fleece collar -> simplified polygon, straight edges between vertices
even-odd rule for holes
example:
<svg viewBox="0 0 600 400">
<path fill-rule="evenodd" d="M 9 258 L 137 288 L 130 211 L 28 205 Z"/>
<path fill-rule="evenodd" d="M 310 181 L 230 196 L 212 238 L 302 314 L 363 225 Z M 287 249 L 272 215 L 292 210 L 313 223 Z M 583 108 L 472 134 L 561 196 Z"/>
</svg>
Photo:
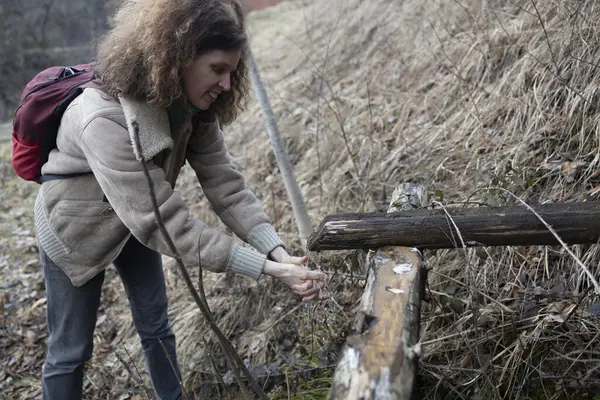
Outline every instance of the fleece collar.
<svg viewBox="0 0 600 400">
<path fill-rule="evenodd" d="M 136 146 L 132 145 L 137 161 L 149 161 L 166 149 L 172 149 L 174 144 L 170 132 L 168 113 L 164 107 L 154 105 L 130 99 L 124 96 L 120 96 L 119 100 L 123 110 L 132 144 L 134 144 L 134 138 L 133 121 L 137 122 L 139 129 L 139 136 L 141 151 L 141 155 L 137 150 Z"/>
</svg>

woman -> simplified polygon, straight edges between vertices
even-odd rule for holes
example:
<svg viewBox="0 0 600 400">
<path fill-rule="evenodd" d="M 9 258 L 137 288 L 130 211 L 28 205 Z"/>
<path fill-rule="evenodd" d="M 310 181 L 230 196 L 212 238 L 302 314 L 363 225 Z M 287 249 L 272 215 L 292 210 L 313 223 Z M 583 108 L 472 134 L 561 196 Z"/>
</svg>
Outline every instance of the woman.
<svg viewBox="0 0 600 400">
<path fill-rule="evenodd" d="M 42 378 L 44 399 L 81 399 L 84 364 L 92 355 L 93 335 L 105 269 L 111 263 L 116 266 L 128 295 L 134 323 L 140 337 L 153 387 L 159 399 L 179 399 L 182 395 L 178 379 L 167 358 L 176 361 L 175 340 L 167 315 L 167 299 L 160 254 L 173 256 L 157 225 L 141 160 L 148 162 L 162 218 L 186 266 L 199 266 L 214 272 L 230 271 L 257 279 L 264 274 L 280 279 L 306 301 L 318 299 L 325 275 L 303 267 L 307 257 L 290 257 L 256 197 L 244 185 L 243 177 L 230 161 L 220 128 L 235 119 L 248 92 L 245 53 L 247 42 L 242 8 L 238 0 L 127 0 L 117 14 L 113 26 L 99 47 L 97 63 L 97 86 L 87 88 L 68 107 L 62 118 L 55 149 L 42 169 L 44 175 L 71 175 L 69 179 L 47 180 L 42 184 L 35 206 L 35 217 L 48 302 L 48 351 Z M 186 160 L 194 170 L 207 198 L 222 221 L 251 247 L 241 246 L 228 236 L 189 216 L 188 208 L 174 188 L 177 176 Z M 134 120 L 139 127 L 140 153 L 132 146 Z"/>
</svg>

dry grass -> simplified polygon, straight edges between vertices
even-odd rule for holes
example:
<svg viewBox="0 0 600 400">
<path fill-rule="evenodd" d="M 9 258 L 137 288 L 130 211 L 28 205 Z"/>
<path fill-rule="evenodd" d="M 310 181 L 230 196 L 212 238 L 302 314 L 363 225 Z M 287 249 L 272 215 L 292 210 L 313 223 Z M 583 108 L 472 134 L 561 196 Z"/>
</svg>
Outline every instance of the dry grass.
<svg viewBox="0 0 600 400">
<path fill-rule="evenodd" d="M 255 16 L 252 27 L 254 47 L 314 222 L 331 212 L 383 209 L 394 186 L 407 180 L 421 181 L 446 203 L 460 203 L 468 200 L 494 205 L 516 202 L 493 188 L 506 188 L 529 203 L 596 200 L 598 177 L 600 50 L 599 26 L 600 8 L 594 1 L 497 0 L 493 1 L 346 1 L 293 1 Z M 514 248 L 430 252 L 429 298 L 423 320 L 422 396 L 430 398 L 574 398 L 600 392 L 600 364 L 597 360 L 600 321 L 585 310 L 598 298 L 588 291 L 589 283 L 581 268 L 560 247 Z M 258 107 L 253 103 L 237 124 L 227 130 L 234 155 L 284 233 L 295 230 Z M 598 262 L 598 246 L 573 246 L 573 251 L 595 273 Z"/>
<path fill-rule="evenodd" d="M 407 181 L 423 182 L 447 207 L 469 201 L 495 205 L 516 202 L 493 188 L 507 189 L 529 203 L 595 200 L 600 187 L 599 158 L 600 6 L 593 0 L 404 0 L 291 0 L 251 17 L 253 46 L 314 224 L 331 212 L 383 210 L 395 185 Z M 423 356 L 418 397 L 436 399 L 540 399 L 591 398 L 600 391 L 600 320 L 586 309 L 597 300 L 582 269 L 559 247 L 513 247 L 428 252 L 429 282 L 422 329 Z M 324 398 L 332 371 L 327 363 L 335 360 L 363 281 L 341 274 L 329 285 L 335 301 L 309 306 L 300 305 L 283 287 L 265 278 L 255 285 L 246 279 L 205 274 L 208 300 L 224 332 L 231 338 L 239 353 L 252 364 L 280 362 L 272 393 L 275 398 Z M 294 252 L 300 253 L 291 212 L 257 104 L 252 102 L 239 120 L 225 131 L 232 155 Z M 174 271 L 168 268 L 172 320 L 178 337 L 180 360 L 187 386 L 206 393 L 216 388 L 217 374 L 227 371 L 216 343 Z M 186 169 L 178 187 L 191 204 L 194 215 L 218 225 L 191 172 Z M 142 366 L 137 339 L 124 310 L 111 346 L 121 353 L 122 343 Z M 325 268 L 350 270 L 356 263 L 351 254 L 311 254 Z M 574 252 L 597 276 L 598 246 L 572 246 Z M 103 364 L 119 377 L 127 374 L 112 355 Z"/>
</svg>

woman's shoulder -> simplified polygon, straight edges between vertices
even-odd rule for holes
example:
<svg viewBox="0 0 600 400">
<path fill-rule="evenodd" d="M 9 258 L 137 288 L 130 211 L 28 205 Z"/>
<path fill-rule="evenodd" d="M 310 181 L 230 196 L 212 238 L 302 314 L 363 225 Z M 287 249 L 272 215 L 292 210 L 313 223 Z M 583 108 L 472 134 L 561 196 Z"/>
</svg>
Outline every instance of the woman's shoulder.
<svg viewBox="0 0 600 400">
<path fill-rule="evenodd" d="M 86 87 L 79 96 L 76 97 L 69 105 L 65 111 L 61 119 L 62 132 L 72 132 L 77 135 L 88 126 L 91 122 L 97 118 L 106 118 L 117 123 L 122 126 L 125 126 L 125 118 L 121 105 L 100 89 Z"/>
<path fill-rule="evenodd" d="M 114 99 L 100 88 L 94 87 L 84 88 L 82 93 L 77 99 L 84 119 L 92 119 L 98 117 L 108 117 L 111 119 L 123 117 L 123 110 L 119 102 Z"/>
</svg>

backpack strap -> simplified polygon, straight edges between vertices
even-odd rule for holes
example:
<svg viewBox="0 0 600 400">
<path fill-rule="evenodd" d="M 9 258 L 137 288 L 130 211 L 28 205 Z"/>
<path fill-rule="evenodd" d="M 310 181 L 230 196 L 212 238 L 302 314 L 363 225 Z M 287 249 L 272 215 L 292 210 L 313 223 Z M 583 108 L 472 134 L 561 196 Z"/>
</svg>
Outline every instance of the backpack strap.
<svg viewBox="0 0 600 400">
<path fill-rule="evenodd" d="M 58 180 L 67 179 L 75 177 L 87 175 L 92 174 L 92 172 L 87 172 L 83 173 L 65 174 L 60 175 L 56 174 L 49 174 L 41 175 L 39 179 L 41 183 L 45 183 L 43 182 Z"/>
<path fill-rule="evenodd" d="M 92 174 L 92 172 L 84 172 L 86 173 L 64 174 L 60 175 L 56 174 L 48 174 L 40 176 L 39 180 L 41 185 L 45 182 L 57 180 L 69 179 L 70 178 L 81 176 Z M 103 197 L 102 201 L 108 203 L 109 203 L 108 199 L 107 199 L 106 195 L 103 195 Z"/>
</svg>

